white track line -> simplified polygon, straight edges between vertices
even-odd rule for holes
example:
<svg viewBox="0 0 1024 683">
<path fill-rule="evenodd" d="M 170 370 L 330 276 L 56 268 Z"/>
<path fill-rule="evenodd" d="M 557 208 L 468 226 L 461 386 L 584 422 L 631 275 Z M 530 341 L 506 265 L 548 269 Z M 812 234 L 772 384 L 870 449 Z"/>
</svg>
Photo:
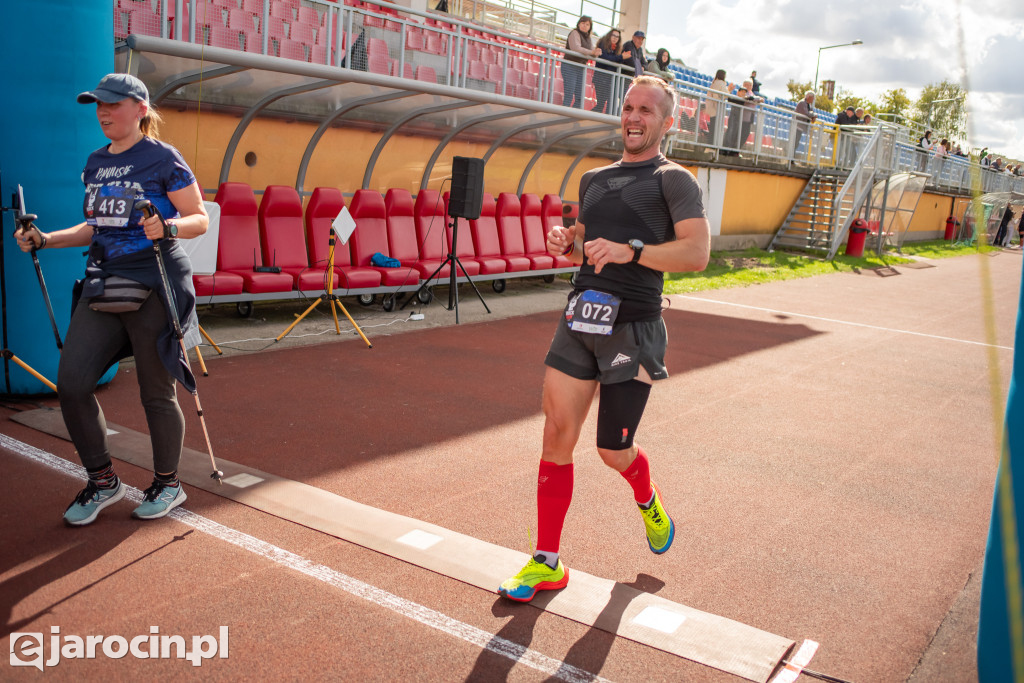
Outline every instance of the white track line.
<svg viewBox="0 0 1024 683">
<path fill-rule="evenodd" d="M 546 656 L 516 643 L 454 619 L 436 611 L 400 597 L 256 538 L 179 507 L 172 510 L 168 516 L 195 529 L 313 578 L 462 640 L 540 671 L 554 678 L 571 683 L 606 682 L 604 678 Z M 16 454 L 77 479 L 86 480 L 84 468 L 54 455 L 0 433 L 0 446 Z M 126 485 L 128 500 L 141 504 L 143 493 L 136 488 Z"/>
<path fill-rule="evenodd" d="M 888 332 L 911 335 L 940 340 L 1012 351 L 1014 347 L 995 345 L 984 342 L 979 342 L 892 328 L 835 319 L 756 306 L 679 294 L 671 295 L 679 298 L 702 302 L 743 308 L 775 314 L 809 319 L 871 329 Z"/>
</svg>

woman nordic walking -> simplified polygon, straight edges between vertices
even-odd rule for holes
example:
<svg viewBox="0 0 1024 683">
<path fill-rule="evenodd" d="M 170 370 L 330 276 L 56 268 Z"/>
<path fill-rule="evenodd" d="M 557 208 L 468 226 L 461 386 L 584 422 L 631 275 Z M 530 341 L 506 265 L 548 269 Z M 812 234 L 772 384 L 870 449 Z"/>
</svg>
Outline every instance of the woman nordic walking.
<svg viewBox="0 0 1024 683">
<path fill-rule="evenodd" d="M 20 248 L 27 252 L 33 249 L 89 246 L 85 278 L 76 283 L 75 302 L 58 369 L 58 394 L 65 424 L 88 475 L 88 483 L 65 510 L 64 521 L 76 527 L 92 523 L 102 509 L 123 498 L 126 490 L 114 472 L 107 443 L 105 417 L 95 397 L 95 388 L 105 371 L 123 357 L 134 356 L 141 398 L 151 436 L 154 462 L 154 479 L 132 516 L 142 519 L 161 518 L 187 498 L 177 476 L 184 436 L 184 419 L 175 396 L 176 379 L 191 391 L 195 382 L 173 333 L 152 241 L 165 238 L 163 250 L 167 272 L 188 348 L 199 340 L 190 260 L 175 238 L 194 238 L 206 233 L 209 221 L 195 177 L 177 150 L 156 138 L 160 116 L 150 104 L 148 91 L 142 80 L 127 74 L 109 74 L 93 90 L 78 94 L 78 103 L 95 105 L 100 129 L 111 142 L 90 155 L 83 170 L 85 222 L 50 233 L 24 229 L 17 234 Z M 157 215 L 145 219 L 135 203 L 146 198 L 168 218 L 166 230 Z"/>
</svg>

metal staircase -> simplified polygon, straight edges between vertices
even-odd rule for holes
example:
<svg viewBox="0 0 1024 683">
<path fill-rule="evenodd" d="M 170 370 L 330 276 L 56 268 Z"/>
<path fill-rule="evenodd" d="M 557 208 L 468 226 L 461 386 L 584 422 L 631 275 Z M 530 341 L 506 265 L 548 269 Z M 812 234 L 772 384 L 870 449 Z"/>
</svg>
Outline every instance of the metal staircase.
<svg viewBox="0 0 1024 683">
<path fill-rule="evenodd" d="M 833 226 L 842 225 L 854 209 L 852 198 L 848 196 L 837 202 L 840 186 L 847 174 L 842 171 L 831 170 L 825 171 L 819 169 L 814 171 L 769 247 L 769 251 L 780 249 L 795 249 L 828 255 L 833 239 Z"/>
<path fill-rule="evenodd" d="M 883 123 L 879 125 L 862 150 L 854 167 L 848 174 L 840 170 L 815 170 L 794 206 L 769 245 L 769 251 L 780 249 L 795 249 L 821 254 L 830 259 L 834 257 L 846 236 L 850 226 L 867 197 L 877 175 L 892 172 L 895 152 L 895 129 Z"/>
</svg>

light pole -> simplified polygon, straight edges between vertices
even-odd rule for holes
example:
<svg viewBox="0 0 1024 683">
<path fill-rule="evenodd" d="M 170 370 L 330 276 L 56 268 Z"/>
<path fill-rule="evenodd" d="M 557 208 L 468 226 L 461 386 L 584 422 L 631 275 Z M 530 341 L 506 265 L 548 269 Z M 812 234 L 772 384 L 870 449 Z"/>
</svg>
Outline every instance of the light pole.
<svg viewBox="0 0 1024 683">
<path fill-rule="evenodd" d="M 862 45 L 864 41 L 858 40 L 853 41 L 853 42 L 829 46 L 826 46 L 818 48 L 818 57 L 816 67 L 816 71 L 813 89 L 817 97 L 817 89 L 820 66 L 820 62 L 821 52 L 824 50 L 847 46 Z"/>
</svg>

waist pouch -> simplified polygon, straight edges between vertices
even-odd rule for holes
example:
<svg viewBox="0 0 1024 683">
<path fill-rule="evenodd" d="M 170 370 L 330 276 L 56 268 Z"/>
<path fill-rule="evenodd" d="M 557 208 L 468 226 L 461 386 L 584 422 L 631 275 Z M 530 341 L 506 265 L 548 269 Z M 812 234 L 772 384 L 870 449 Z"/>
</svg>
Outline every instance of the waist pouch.
<svg viewBox="0 0 1024 683">
<path fill-rule="evenodd" d="M 111 275 L 104 279 L 102 294 L 89 299 L 89 307 L 95 311 L 114 313 L 124 313 L 138 310 L 147 299 L 152 290 L 139 282 L 119 276 Z"/>
</svg>

